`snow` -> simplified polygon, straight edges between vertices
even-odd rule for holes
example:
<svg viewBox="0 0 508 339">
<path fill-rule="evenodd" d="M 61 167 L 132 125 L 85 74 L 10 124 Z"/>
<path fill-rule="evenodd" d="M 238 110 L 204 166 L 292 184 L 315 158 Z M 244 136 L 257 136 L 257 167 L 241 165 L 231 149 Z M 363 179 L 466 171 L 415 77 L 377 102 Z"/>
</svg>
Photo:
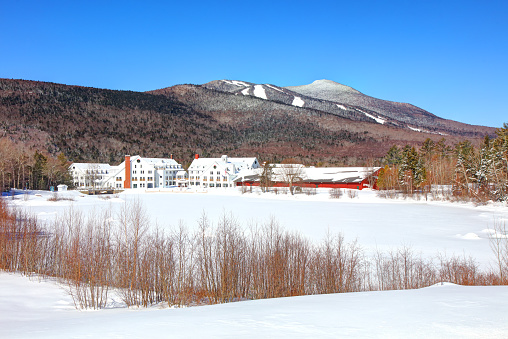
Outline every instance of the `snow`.
<svg viewBox="0 0 508 339">
<path fill-rule="evenodd" d="M 328 231 L 335 233 L 341 232 L 348 241 L 357 240 L 368 254 L 377 250 L 391 250 L 408 245 L 417 253 L 434 258 L 439 254 L 473 257 L 484 268 L 491 267 L 495 259 L 489 244 L 489 234 L 485 229 L 492 229 L 494 224 L 508 218 L 508 208 L 504 205 L 492 204 L 485 206 L 444 202 L 381 199 L 371 190 L 356 191 L 359 197 L 352 199 L 345 194 L 339 199 L 329 199 L 329 189 L 318 189 L 315 196 L 295 195 L 251 193 L 241 194 L 238 189 L 212 189 L 205 191 L 155 189 L 151 190 L 132 189 L 109 199 L 103 199 L 99 196 L 83 195 L 73 190 L 57 194 L 62 197 L 72 197 L 74 201 L 63 200 L 55 202 L 46 200 L 53 195 L 49 192 L 26 196 L 20 195 L 9 201 L 14 205 L 38 216 L 39 220 L 51 222 L 71 208 L 81 210 L 85 215 L 108 209 L 116 216 L 124 204 L 136 200 L 142 203 L 152 221 L 168 231 L 175 229 L 181 220 L 191 232 L 196 229 L 199 217 L 204 212 L 212 222 L 216 222 L 224 213 L 232 213 L 245 228 L 253 223 L 262 224 L 274 217 L 284 229 L 297 232 L 315 242 L 320 242 Z"/>
<path fill-rule="evenodd" d="M 296 96 L 295 96 L 293 101 L 292 104 L 294 106 L 303 107 L 303 106 L 305 103 L 300 97 Z"/>
<path fill-rule="evenodd" d="M 324 338 L 348 337 L 423 338 L 504 338 L 508 332 L 508 286 L 489 286 L 465 287 L 446 283 L 416 290 L 350 293 L 308 296 L 237 302 L 218 305 L 168 309 L 155 306 L 148 309 L 128 309 L 113 301 L 108 308 L 97 311 L 77 311 L 64 286 L 55 281 L 24 277 L 18 274 L 0 272 L 0 338 L 51 338 L 90 337 L 113 338 L 169 337 L 176 338 L 190 337 L 301 338 L 315 337 Z M 444 202 L 381 199 L 371 190 L 356 191 L 359 197 L 350 200 L 345 193 L 341 199 L 329 199 L 328 189 L 318 189 L 316 196 L 248 193 L 242 195 L 237 189 L 204 191 L 154 190 L 130 190 L 108 198 L 84 195 L 74 191 L 62 192 L 57 195 L 74 199 L 54 202 L 47 200 L 53 193 L 40 191 L 33 195 L 8 198 L 10 204 L 36 215 L 41 222 L 50 222 L 71 208 L 82 211 L 85 215 L 108 209 L 115 215 L 125 203 L 136 200 L 141 202 L 153 222 L 166 229 L 174 229 L 180 220 L 192 231 L 197 227 L 197 220 L 204 211 L 212 222 L 230 211 L 245 226 L 254 223 L 262 223 L 273 217 L 286 229 L 296 231 L 317 243 L 329 232 L 342 232 L 347 240 L 355 240 L 368 253 L 377 249 L 388 250 L 406 245 L 425 256 L 433 257 L 438 254 L 471 256 L 486 269 L 495 263 L 488 236 L 497 236 L 492 225 L 508 221 L 508 208 L 500 203 L 481 206 Z"/>
<path fill-rule="evenodd" d="M 408 125 L 407 126 L 408 128 L 414 131 L 420 132 L 423 130 L 416 128 L 412 127 Z"/>
<path fill-rule="evenodd" d="M 156 307 L 144 309 L 110 308 L 97 311 L 78 311 L 73 308 L 72 300 L 63 288 L 54 281 L 40 281 L 15 274 L 0 272 L 0 338 L 153 338 L 160 337 L 183 338 L 310 338 L 335 338 L 339 337 L 362 338 L 368 337 L 385 338 L 504 338 L 508 332 L 508 286 L 467 287 L 444 283 L 417 290 L 350 293 L 308 296 L 248 301 L 199 307 L 160 309 Z"/>
<path fill-rule="evenodd" d="M 250 86 L 250 85 L 246 83 L 241 81 L 235 81 L 237 80 L 231 82 L 234 83 L 232 84 L 239 86 L 247 87 Z"/>
<path fill-rule="evenodd" d="M 255 85 L 254 88 L 254 96 L 261 98 L 266 100 L 267 98 L 265 90 L 263 86 L 261 85 Z"/>
<path fill-rule="evenodd" d="M 269 84 L 266 84 L 264 85 L 270 88 L 280 92 L 285 93 L 284 91 L 279 88 L 276 87 Z"/>
<path fill-rule="evenodd" d="M 364 114 L 368 117 L 375 120 L 378 123 L 383 124 L 387 121 L 379 117 L 376 117 L 363 111 L 359 109 L 356 109 L 360 112 Z"/>
<path fill-rule="evenodd" d="M 336 104 L 338 108 L 343 110 L 347 110 L 347 109 L 344 105 L 338 104 Z"/>
<path fill-rule="evenodd" d="M 249 88 L 246 88 L 240 92 L 244 95 L 249 95 Z"/>
<path fill-rule="evenodd" d="M 241 81 L 235 81 L 237 80 L 232 81 L 226 80 L 221 80 L 224 82 L 228 84 L 234 85 L 242 87 L 248 87 L 249 85 Z"/>
</svg>

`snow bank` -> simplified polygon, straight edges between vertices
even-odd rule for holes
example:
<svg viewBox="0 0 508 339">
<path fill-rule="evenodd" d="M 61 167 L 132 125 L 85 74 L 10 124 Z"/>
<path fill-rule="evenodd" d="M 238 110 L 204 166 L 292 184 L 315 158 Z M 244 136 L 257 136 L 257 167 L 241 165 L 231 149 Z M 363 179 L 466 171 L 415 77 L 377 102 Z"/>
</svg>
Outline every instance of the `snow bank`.
<svg viewBox="0 0 508 339">
<path fill-rule="evenodd" d="M 64 290 L 53 282 L 36 282 L 16 274 L 0 273 L 0 338 L 73 338 L 77 337 L 124 338 L 225 338 L 336 338 L 340 337 L 361 338 L 369 337 L 400 338 L 505 338 L 508 331 L 508 287 L 466 287 L 449 284 L 438 285 L 418 290 L 334 294 L 248 301 L 209 306 L 169 309 L 129 309 L 121 308 L 96 311 L 79 311 L 72 309 L 70 298 Z"/>
</svg>

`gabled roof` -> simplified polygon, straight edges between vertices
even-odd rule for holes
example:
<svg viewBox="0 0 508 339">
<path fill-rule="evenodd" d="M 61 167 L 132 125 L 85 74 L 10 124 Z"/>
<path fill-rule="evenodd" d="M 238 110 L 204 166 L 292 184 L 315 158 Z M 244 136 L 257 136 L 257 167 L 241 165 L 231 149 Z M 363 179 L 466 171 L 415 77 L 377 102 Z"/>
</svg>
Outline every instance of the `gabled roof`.
<svg viewBox="0 0 508 339">
<path fill-rule="evenodd" d="M 359 183 L 369 176 L 370 174 L 374 173 L 380 169 L 380 167 L 323 167 L 319 168 L 311 167 L 303 167 L 300 165 L 295 165 L 295 168 L 301 168 L 301 176 L 304 182 L 321 182 L 344 183 Z M 262 172 L 262 167 L 260 169 L 241 170 L 235 181 L 258 181 Z M 281 172 L 283 166 L 277 165 L 273 169 L 272 181 L 283 181 L 283 176 Z"/>
<path fill-rule="evenodd" d="M 226 167 L 230 170 L 233 169 L 228 165 L 233 165 L 238 171 L 238 169 L 252 166 L 255 163 L 257 163 L 257 157 L 241 158 L 236 158 L 222 157 L 220 158 L 202 158 L 194 159 L 190 166 L 189 165 L 189 170 L 202 170 L 207 168 L 216 163 L 221 166 Z"/>
<path fill-rule="evenodd" d="M 69 168 L 74 168 L 82 170 L 98 169 L 99 170 L 114 170 L 119 166 L 112 166 L 108 164 L 100 163 L 72 163 Z"/>
<path fill-rule="evenodd" d="M 153 165 L 157 167 L 163 167 L 176 166 L 181 165 L 173 159 L 167 158 L 145 158 L 138 155 L 134 156 L 131 156 L 131 161 L 135 160 L 140 159 L 140 160 Z"/>
<path fill-rule="evenodd" d="M 380 167 L 346 167 L 314 168 L 305 168 L 305 172 L 306 176 L 305 181 L 308 182 L 316 182 L 353 183 L 358 183 L 362 181 L 374 172 L 380 169 Z"/>
</svg>

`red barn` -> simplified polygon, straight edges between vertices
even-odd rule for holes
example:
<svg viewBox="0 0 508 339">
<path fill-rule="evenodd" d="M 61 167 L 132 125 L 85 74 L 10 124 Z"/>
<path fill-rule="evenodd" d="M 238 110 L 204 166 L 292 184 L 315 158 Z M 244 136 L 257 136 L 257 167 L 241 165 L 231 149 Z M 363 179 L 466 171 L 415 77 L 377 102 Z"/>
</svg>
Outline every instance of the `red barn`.
<svg viewBox="0 0 508 339">
<path fill-rule="evenodd" d="M 290 183 L 294 186 L 322 188 L 344 188 L 361 190 L 365 188 L 370 188 L 377 189 L 376 182 L 380 167 L 323 167 L 319 168 L 313 167 L 305 167 L 301 165 L 290 165 L 289 169 L 283 165 L 277 165 L 272 168 L 271 179 L 271 187 L 287 187 Z M 240 172 L 238 177 L 234 180 L 237 186 L 260 186 L 263 173 L 262 169 L 246 171 Z M 287 172 L 293 171 L 292 174 Z"/>
</svg>

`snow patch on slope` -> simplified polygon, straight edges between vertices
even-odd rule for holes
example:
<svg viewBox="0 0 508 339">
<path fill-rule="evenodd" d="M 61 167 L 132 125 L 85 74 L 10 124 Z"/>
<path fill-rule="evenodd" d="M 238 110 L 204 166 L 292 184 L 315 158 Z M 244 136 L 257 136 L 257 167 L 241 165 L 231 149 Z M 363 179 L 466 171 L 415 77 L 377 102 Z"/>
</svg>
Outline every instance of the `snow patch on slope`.
<svg viewBox="0 0 508 339">
<path fill-rule="evenodd" d="M 304 107 L 302 106 L 306 103 L 299 97 L 295 96 L 293 101 L 292 104 L 293 106 Z"/>
<path fill-rule="evenodd" d="M 347 110 L 347 109 L 344 105 L 338 104 L 336 104 L 338 108 L 343 110 Z"/>
<path fill-rule="evenodd" d="M 417 128 L 412 127 L 408 125 L 407 126 L 408 128 L 414 131 L 421 132 L 422 132 L 422 130 Z"/>
<path fill-rule="evenodd" d="M 254 96 L 267 100 L 267 98 L 265 90 L 263 86 L 261 85 L 255 85 L 254 88 Z"/>
<path fill-rule="evenodd" d="M 286 93 L 285 92 L 278 88 L 274 86 L 267 84 L 264 85 L 272 89 L 273 89 L 282 93 Z"/>
<path fill-rule="evenodd" d="M 249 88 L 246 88 L 240 92 L 244 95 L 249 95 Z"/>
<path fill-rule="evenodd" d="M 375 120 L 377 123 L 384 124 L 386 121 L 383 119 L 379 117 L 376 117 L 359 109 L 356 109 L 360 112 L 364 114 L 368 117 Z"/>
<path fill-rule="evenodd" d="M 248 87 L 249 85 L 245 83 L 240 81 L 236 81 L 222 80 L 224 82 L 228 84 L 242 87 Z"/>
</svg>

